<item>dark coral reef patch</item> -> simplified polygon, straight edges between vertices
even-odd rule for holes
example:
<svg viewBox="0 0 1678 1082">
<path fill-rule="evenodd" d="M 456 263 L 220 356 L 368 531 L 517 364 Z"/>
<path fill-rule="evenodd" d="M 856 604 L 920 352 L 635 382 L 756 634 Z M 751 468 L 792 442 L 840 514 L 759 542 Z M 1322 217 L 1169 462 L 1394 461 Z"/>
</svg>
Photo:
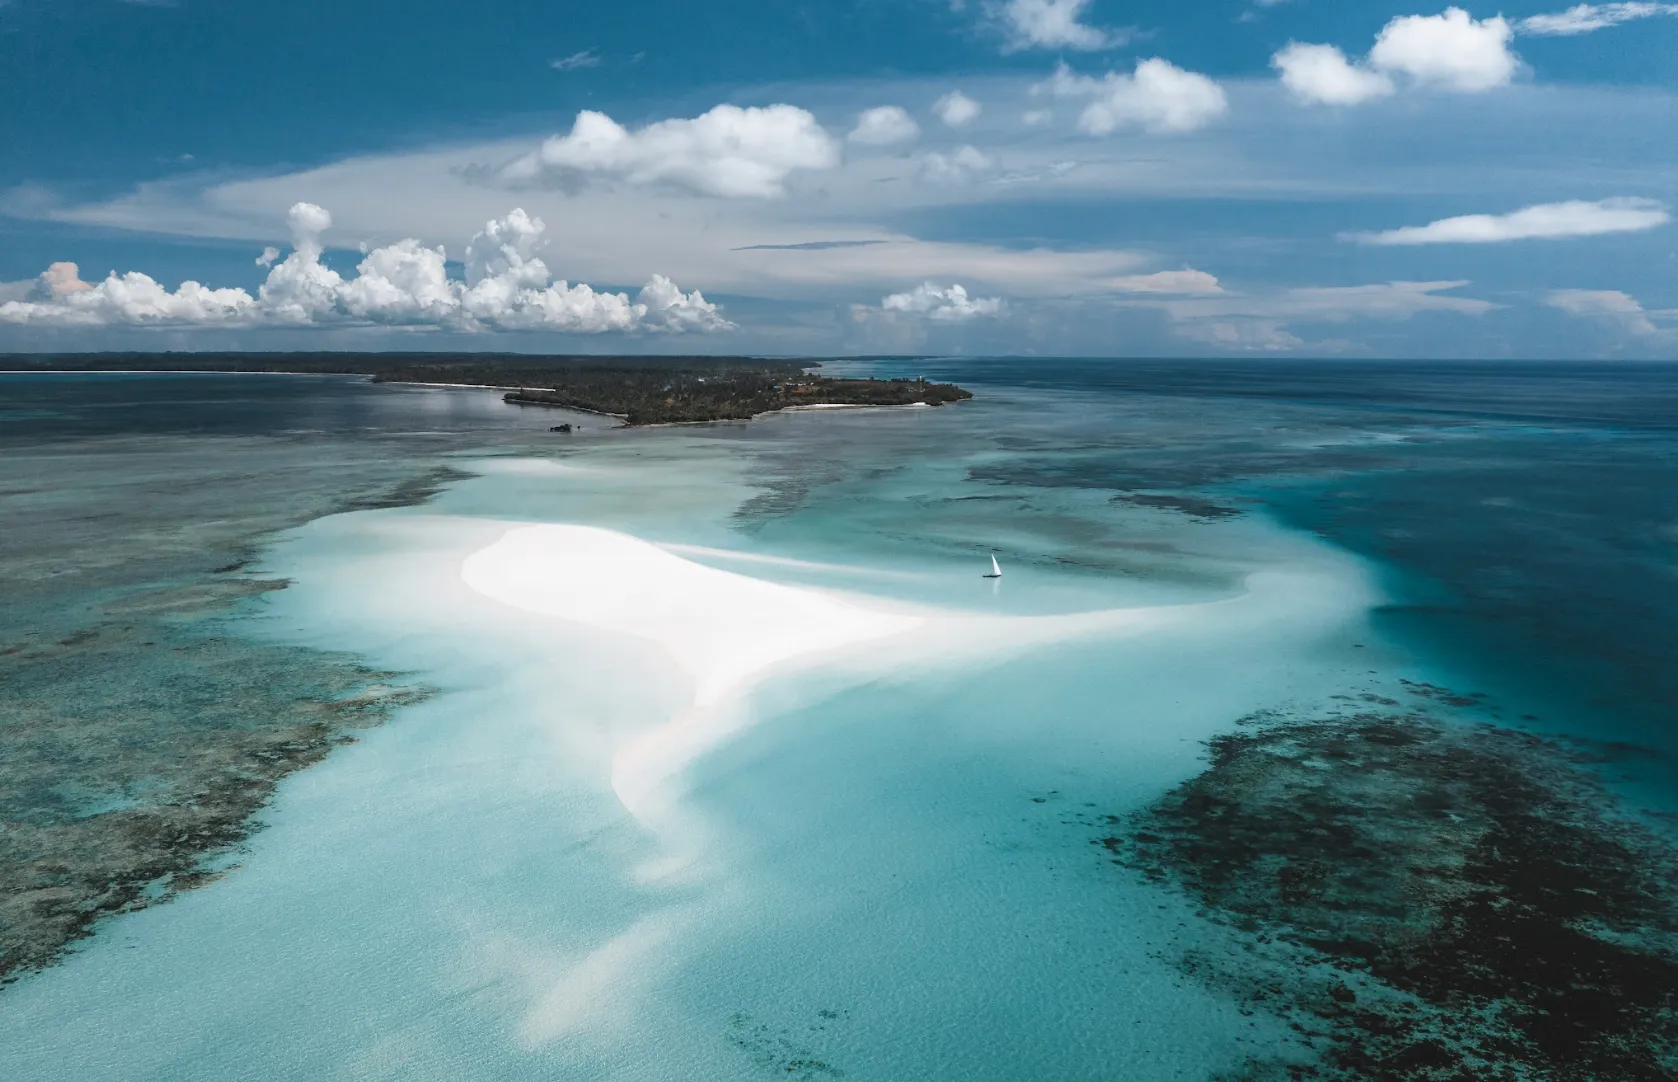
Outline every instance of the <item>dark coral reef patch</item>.
<svg viewBox="0 0 1678 1082">
<path fill-rule="evenodd" d="M 427 697 L 429 690 L 367 668 L 348 656 L 294 647 L 246 642 L 219 634 L 201 615 L 282 584 L 257 579 L 147 591 L 102 608 L 98 622 L 55 641 L 38 636 L 0 656 L 0 936 L 0 985 L 51 963 L 106 916 L 147 906 L 220 877 L 259 823 L 252 819 L 287 774 L 316 763 L 359 730 L 379 723 L 395 708 Z"/>
<path fill-rule="evenodd" d="M 1195 975 L 1287 1020 L 1301 1040 L 1298 1057 L 1250 1062 L 1230 1078 L 1405 1082 L 1649 1082 L 1678 1078 L 1678 863 L 1663 840 L 1631 818 L 1569 752 L 1529 734 L 1483 725 L 1446 724 L 1416 714 L 1363 714 L 1322 719 L 1248 719 L 1242 729 L 1211 741 L 1209 769 L 1132 817 L 1111 817 L 1102 844 L 1122 863 L 1150 879 L 1185 891 L 1240 944 L 1232 952 L 1185 948 L 1179 961 Z"/>
</svg>

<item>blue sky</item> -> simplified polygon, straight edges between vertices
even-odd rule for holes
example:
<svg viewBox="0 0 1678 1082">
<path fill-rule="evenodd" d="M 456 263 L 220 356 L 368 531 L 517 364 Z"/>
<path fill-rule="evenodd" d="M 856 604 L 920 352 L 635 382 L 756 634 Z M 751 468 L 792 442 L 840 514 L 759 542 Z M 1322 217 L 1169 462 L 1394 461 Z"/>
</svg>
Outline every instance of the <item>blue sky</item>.
<svg viewBox="0 0 1678 1082">
<path fill-rule="evenodd" d="M 666 352 L 1673 357 L 1678 348 L 1678 3 L 1492 6 L 1311 0 L 1169 3 L 1090 0 L 838 0 L 815 4 L 289 3 L 0 0 L 0 349 L 389 348 Z"/>
</svg>

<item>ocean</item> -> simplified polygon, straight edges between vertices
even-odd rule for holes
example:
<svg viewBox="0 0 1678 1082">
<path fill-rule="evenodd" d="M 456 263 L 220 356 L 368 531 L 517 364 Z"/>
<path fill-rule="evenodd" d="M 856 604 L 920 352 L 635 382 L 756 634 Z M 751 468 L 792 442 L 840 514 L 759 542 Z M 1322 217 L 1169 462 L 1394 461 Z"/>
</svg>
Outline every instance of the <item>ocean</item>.
<svg viewBox="0 0 1678 1082">
<path fill-rule="evenodd" d="M 352 378 L 236 375 L 0 375 L 0 718 L 5 726 L 0 862 L 30 868 L 28 905 L 52 907 L 145 824 L 210 806 L 261 829 L 227 832 L 192 873 L 153 874 L 186 851 L 153 841 L 127 895 L 75 926 L 66 953 L 34 952 L 0 991 L 0 1077 L 11 1079 L 1175 1079 L 1668 1077 L 1677 985 L 1666 887 L 1638 879 L 1670 858 L 1678 745 L 1678 368 L 1670 365 L 920 359 L 841 363 L 835 370 L 956 380 L 977 396 L 957 407 L 784 413 L 743 423 L 633 430 L 502 404 L 494 391 L 371 385 Z M 1509 960 L 1562 929 L 1583 937 L 1575 969 L 1535 975 Z M 1510 948 L 1453 973 L 1465 911 Z M 1535 852 L 1581 882 L 1565 899 L 1508 871 Z M 1594 980 L 1628 1002 L 1580 1020 L 1553 997 Z M 232 797 L 224 780 L 294 755 Z"/>
</svg>

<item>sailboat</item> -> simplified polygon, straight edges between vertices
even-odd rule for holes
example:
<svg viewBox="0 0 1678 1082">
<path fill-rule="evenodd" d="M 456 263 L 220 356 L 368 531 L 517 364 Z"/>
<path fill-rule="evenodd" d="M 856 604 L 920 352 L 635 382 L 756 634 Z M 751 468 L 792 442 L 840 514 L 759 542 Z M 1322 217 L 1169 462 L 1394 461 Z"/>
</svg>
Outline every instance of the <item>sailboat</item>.
<svg viewBox="0 0 1678 1082">
<path fill-rule="evenodd" d="M 1002 571 L 998 563 L 994 554 L 990 557 L 992 568 L 991 572 L 984 575 L 983 577 L 989 579 L 1000 579 L 1002 576 Z"/>
</svg>

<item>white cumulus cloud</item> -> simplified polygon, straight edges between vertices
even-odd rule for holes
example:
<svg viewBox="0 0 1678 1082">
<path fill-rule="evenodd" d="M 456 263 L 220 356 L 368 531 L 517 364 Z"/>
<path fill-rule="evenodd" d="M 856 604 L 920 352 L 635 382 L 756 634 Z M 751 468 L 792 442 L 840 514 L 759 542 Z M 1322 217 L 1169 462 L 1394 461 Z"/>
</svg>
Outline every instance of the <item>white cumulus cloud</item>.
<svg viewBox="0 0 1678 1082">
<path fill-rule="evenodd" d="M 1091 0 L 1007 0 L 999 12 L 1006 39 L 1005 49 L 1010 52 L 1034 48 L 1072 49 L 1086 51 L 1103 49 L 1124 43 L 1126 35 L 1092 26 L 1082 21 Z"/>
<path fill-rule="evenodd" d="M 1347 238 L 1370 244 L 1397 246 L 1455 243 L 1496 243 L 1529 239 L 1552 239 L 1644 231 L 1668 223 L 1670 215 L 1660 203 L 1644 198 L 1614 198 L 1595 201 L 1578 200 L 1534 205 L 1501 215 L 1477 214 L 1440 219 L 1425 225 L 1404 227 L 1371 234 L 1352 234 Z"/>
<path fill-rule="evenodd" d="M 1520 69 L 1520 61 L 1510 48 L 1515 29 L 1501 15 L 1477 21 L 1462 8 L 1451 7 L 1441 14 L 1404 16 L 1392 19 L 1382 28 L 1366 58 L 1353 62 L 1334 46 L 1293 42 L 1272 56 L 1272 62 L 1286 88 L 1300 101 L 1311 104 L 1355 105 L 1396 91 L 1399 77 L 1410 85 L 1454 92 L 1480 92 L 1509 84 Z"/>
<path fill-rule="evenodd" d="M 1038 88 L 1061 98 L 1091 98 L 1077 120 L 1080 130 L 1093 135 L 1105 135 L 1121 128 L 1136 128 L 1155 133 L 1188 132 L 1205 126 L 1228 112 L 1227 96 L 1221 86 L 1209 77 L 1180 68 L 1158 57 L 1140 61 L 1132 74 L 1110 73 L 1100 79 L 1077 74 L 1062 63 L 1050 79 Z"/>
<path fill-rule="evenodd" d="M 666 278 L 655 275 L 635 297 L 552 280 L 548 269 L 536 253 L 545 226 L 519 209 L 487 224 L 468 246 L 466 281 L 448 277 L 445 251 L 410 238 L 366 252 L 353 277 L 345 278 L 321 262 L 330 214 L 314 204 L 298 203 L 288 213 L 294 245 L 291 255 L 273 267 L 255 297 L 241 288 L 211 289 L 189 280 L 172 291 L 141 272 L 113 273 L 97 285 L 82 281 L 74 263 L 56 263 L 42 274 L 29 298 L 0 303 L 0 323 L 58 326 L 371 325 L 475 331 L 542 330 L 581 333 L 616 331 L 672 332 L 721 330 L 733 327 L 698 291 L 685 294 Z"/>
<path fill-rule="evenodd" d="M 859 114 L 855 125 L 846 138 L 851 142 L 871 146 L 885 146 L 913 142 L 920 134 L 919 127 L 906 111 L 898 106 L 881 106 L 868 109 Z"/>
<path fill-rule="evenodd" d="M 965 95 L 958 89 L 944 95 L 935 101 L 932 107 L 933 112 L 946 125 L 953 128 L 962 127 L 970 123 L 980 115 L 981 107 L 979 103 Z"/>
<path fill-rule="evenodd" d="M 1407 16 L 1394 19 L 1382 29 L 1368 59 L 1377 70 L 1407 74 L 1418 82 L 1451 90 L 1471 92 L 1486 90 L 1509 83 L 1519 68 L 1519 61 L 1508 48 L 1513 32 L 1508 21 L 1499 16 L 1477 21 L 1462 9 L 1453 7 L 1436 16 Z"/>
<path fill-rule="evenodd" d="M 1678 4 L 1634 1 L 1599 4 L 1579 4 L 1560 13 L 1536 15 L 1521 19 L 1516 25 L 1520 33 L 1541 36 L 1573 36 L 1592 32 L 1631 21 L 1665 15 L 1678 15 Z"/>
<path fill-rule="evenodd" d="M 959 282 L 943 288 L 931 282 L 925 282 L 908 292 L 889 295 L 882 299 L 881 308 L 888 312 L 898 312 L 927 318 L 939 322 L 964 322 L 974 318 L 999 316 L 1003 309 L 1003 301 L 999 298 L 973 298 Z"/>
<path fill-rule="evenodd" d="M 601 112 L 580 111 L 569 133 L 545 140 L 538 149 L 504 166 L 496 175 L 502 182 L 517 185 L 604 177 L 635 185 L 666 184 L 724 198 L 772 198 L 784 195 L 787 176 L 797 170 L 826 170 L 840 164 L 838 143 L 807 110 L 780 103 L 765 107 L 717 106 L 697 117 L 662 120 L 631 131 Z"/>
<path fill-rule="evenodd" d="M 1395 92 L 1394 82 L 1385 73 L 1351 63 L 1340 49 L 1331 45 L 1292 42 L 1274 55 L 1270 63 L 1280 74 L 1281 82 L 1296 99 L 1315 104 L 1352 105 Z"/>
<path fill-rule="evenodd" d="M 254 264 L 258 266 L 267 267 L 272 266 L 279 258 L 281 253 L 278 248 L 271 246 L 266 246 L 262 251 L 260 255 L 254 260 Z"/>
<path fill-rule="evenodd" d="M 138 325 L 209 325 L 247 322 L 255 301 L 243 289 L 209 289 L 195 281 L 185 281 L 173 292 L 143 273 L 112 274 L 95 286 L 81 280 L 75 263 L 56 263 L 43 273 L 31 298 L 0 303 L 0 323 L 52 326 L 91 327 L 117 324 Z"/>
</svg>

